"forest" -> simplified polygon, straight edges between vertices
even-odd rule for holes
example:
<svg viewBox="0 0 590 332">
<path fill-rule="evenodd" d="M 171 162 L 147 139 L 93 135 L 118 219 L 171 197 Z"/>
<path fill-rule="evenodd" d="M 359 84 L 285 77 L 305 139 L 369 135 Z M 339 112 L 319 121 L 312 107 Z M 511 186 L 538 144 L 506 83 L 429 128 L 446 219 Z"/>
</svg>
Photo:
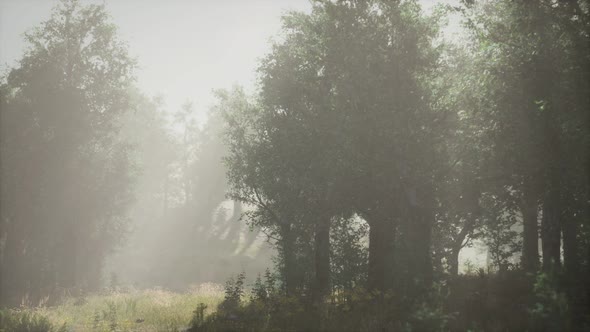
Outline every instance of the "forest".
<svg viewBox="0 0 590 332">
<path fill-rule="evenodd" d="M 285 11 L 266 51 L 257 61 L 255 87 L 210 86 L 215 101 L 201 117 L 190 98 L 178 109 L 170 109 L 163 96 L 143 92 L 138 77 L 142 67 L 111 17 L 108 4 L 77 0 L 59 0 L 41 23 L 21 35 L 26 47 L 16 62 L 0 74 L 0 332 L 139 331 L 590 331 L 590 0 L 476 0 L 440 1 L 427 7 L 425 0 L 309 0 L 309 10 Z"/>
</svg>

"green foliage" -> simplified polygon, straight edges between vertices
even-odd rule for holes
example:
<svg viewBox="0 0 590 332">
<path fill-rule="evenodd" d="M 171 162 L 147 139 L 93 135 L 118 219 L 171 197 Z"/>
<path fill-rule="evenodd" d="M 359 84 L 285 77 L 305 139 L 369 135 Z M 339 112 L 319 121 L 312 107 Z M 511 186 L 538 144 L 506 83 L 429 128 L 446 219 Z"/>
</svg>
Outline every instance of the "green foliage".
<svg viewBox="0 0 590 332">
<path fill-rule="evenodd" d="M 262 280 L 260 275 L 258 275 L 253 286 L 252 285 L 251 296 L 251 301 L 258 302 L 264 302 L 268 300 L 269 296 L 269 291 L 266 286 Z"/>
<path fill-rule="evenodd" d="M 346 331 L 371 331 L 385 329 L 393 329 L 403 331 L 446 331 L 447 323 L 453 316 L 442 312 L 442 304 L 444 300 L 440 292 L 434 292 L 435 296 L 431 298 L 432 304 L 420 304 L 410 317 L 403 317 L 394 297 L 390 295 L 384 296 L 375 292 L 371 293 L 360 287 L 335 293 L 328 301 L 318 305 L 311 303 L 303 297 L 288 297 L 283 294 L 270 292 L 270 288 L 265 287 L 263 282 L 259 277 L 254 286 L 252 292 L 257 295 L 247 302 L 241 301 L 241 305 L 233 308 L 231 312 L 223 310 L 221 304 L 217 312 L 206 318 L 204 322 L 197 317 L 201 314 L 196 312 L 190 331 Z M 229 287 L 233 296 L 235 287 Z M 234 285 L 235 281 L 229 283 Z"/>
<path fill-rule="evenodd" d="M 243 272 L 235 276 L 235 280 L 233 277 L 228 280 L 225 285 L 225 297 L 222 303 L 220 304 L 218 309 L 223 312 L 230 314 L 232 314 L 240 307 L 244 293 L 244 289 L 245 273 Z"/>
<path fill-rule="evenodd" d="M 533 328 L 536 329 L 542 329 L 546 331 L 558 331 L 571 328 L 570 315 L 569 302 L 564 292 L 560 291 L 559 283 L 556 274 L 544 273 L 543 272 L 536 275 L 533 292 L 534 296 L 533 304 L 528 309 Z"/>
<path fill-rule="evenodd" d="M 334 291 L 350 291 L 357 287 L 365 287 L 367 282 L 367 273 L 368 251 L 367 245 L 368 229 L 368 225 L 358 219 L 344 219 L 336 220 L 331 229 L 331 278 Z"/>
<path fill-rule="evenodd" d="M 487 194 L 483 194 L 481 205 L 485 208 L 482 217 L 484 224 L 481 231 L 483 235 L 483 242 L 487 245 L 490 262 L 490 266 L 502 272 L 514 267 L 514 263 L 509 260 L 517 253 L 522 250 L 522 239 L 520 233 L 515 230 L 515 226 L 518 222 L 516 215 L 516 209 L 505 203 L 506 201 L 499 197 L 491 197 Z"/>
<path fill-rule="evenodd" d="M 402 331 L 448 331 L 448 323 L 453 317 L 453 315 L 445 313 L 442 307 L 434 307 L 430 304 L 423 303 L 416 307 L 409 318 L 409 320 L 403 327 Z"/>
</svg>

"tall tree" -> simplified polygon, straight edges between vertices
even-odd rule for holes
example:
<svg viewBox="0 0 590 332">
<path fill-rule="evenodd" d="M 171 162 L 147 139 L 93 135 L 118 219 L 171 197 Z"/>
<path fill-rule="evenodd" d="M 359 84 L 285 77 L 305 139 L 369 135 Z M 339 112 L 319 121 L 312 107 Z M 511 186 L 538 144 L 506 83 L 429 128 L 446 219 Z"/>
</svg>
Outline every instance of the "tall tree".
<svg viewBox="0 0 590 332">
<path fill-rule="evenodd" d="M 437 58 L 431 43 L 436 30 L 421 15 L 418 5 L 412 1 L 397 3 L 374 1 L 316 2 L 311 14 L 292 13 L 284 18 L 284 37 L 262 64 L 260 106 L 253 135 L 260 135 L 258 144 L 264 152 L 255 162 L 261 165 L 248 171 L 269 178 L 274 185 L 290 185 L 294 199 L 290 200 L 314 231 L 316 284 L 324 295 L 328 286 L 330 218 L 349 215 L 356 210 L 369 224 L 369 288 L 379 291 L 389 290 L 393 285 L 393 256 L 396 232 L 403 233 L 405 253 L 413 253 L 402 264 L 408 275 L 425 281 L 430 279 L 430 233 L 434 220 L 432 191 L 434 150 L 429 137 L 433 129 L 430 125 L 436 116 L 430 109 L 426 79 Z M 259 193 L 272 201 L 278 193 L 258 184 Z M 232 152 L 236 159 L 239 152 L 255 155 L 245 150 Z"/>
<path fill-rule="evenodd" d="M 33 301 L 53 291 L 53 285 L 63 288 L 88 286 L 95 289 L 100 281 L 100 270 L 105 255 L 124 234 L 126 209 L 132 198 L 130 187 L 133 167 L 128 156 L 130 148 L 117 134 L 120 115 L 130 108 L 128 90 L 133 81 L 132 71 L 135 63 L 127 54 L 126 48 L 119 40 L 103 6 L 83 6 L 73 0 L 65 0 L 56 7 L 50 19 L 25 35 L 29 48 L 17 67 L 11 71 L 2 86 L 2 137 L 1 141 L 2 167 L 2 198 L 2 219 L 6 224 L 3 230 L 6 241 L 3 257 L 3 301 L 17 301 L 26 296 Z"/>
</svg>

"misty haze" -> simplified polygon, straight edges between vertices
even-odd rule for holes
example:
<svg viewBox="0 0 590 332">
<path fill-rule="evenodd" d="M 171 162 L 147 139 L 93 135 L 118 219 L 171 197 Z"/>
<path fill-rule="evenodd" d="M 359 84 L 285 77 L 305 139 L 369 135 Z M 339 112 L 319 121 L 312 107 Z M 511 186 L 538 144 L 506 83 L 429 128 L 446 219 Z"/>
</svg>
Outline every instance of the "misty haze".
<svg viewBox="0 0 590 332">
<path fill-rule="evenodd" d="M 458 331 L 590 331 L 590 0 L 143 0 L 0 0 L 0 332 L 141 331 L 197 332 L 236 331 Z"/>
</svg>

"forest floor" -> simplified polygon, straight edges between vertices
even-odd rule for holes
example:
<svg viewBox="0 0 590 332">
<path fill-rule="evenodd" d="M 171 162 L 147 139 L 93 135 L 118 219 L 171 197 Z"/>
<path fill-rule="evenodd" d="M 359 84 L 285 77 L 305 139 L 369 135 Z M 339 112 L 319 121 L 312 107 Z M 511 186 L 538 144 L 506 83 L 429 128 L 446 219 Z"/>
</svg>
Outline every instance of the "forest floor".
<svg viewBox="0 0 590 332">
<path fill-rule="evenodd" d="M 66 324 L 66 331 L 95 331 L 100 332 L 113 331 L 162 332 L 183 331 L 187 329 L 198 306 L 202 303 L 207 305 L 206 314 L 212 313 L 223 299 L 224 295 L 222 286 L 215 284 L 203 284 L 184 293 L 179 293 L 156 289 L 146 290 L 113 291 L 107 293 L 67 299 L 60 305 L 35 309 L 27 309 L 46 316 L 56 328 Z"/>
</svg>

